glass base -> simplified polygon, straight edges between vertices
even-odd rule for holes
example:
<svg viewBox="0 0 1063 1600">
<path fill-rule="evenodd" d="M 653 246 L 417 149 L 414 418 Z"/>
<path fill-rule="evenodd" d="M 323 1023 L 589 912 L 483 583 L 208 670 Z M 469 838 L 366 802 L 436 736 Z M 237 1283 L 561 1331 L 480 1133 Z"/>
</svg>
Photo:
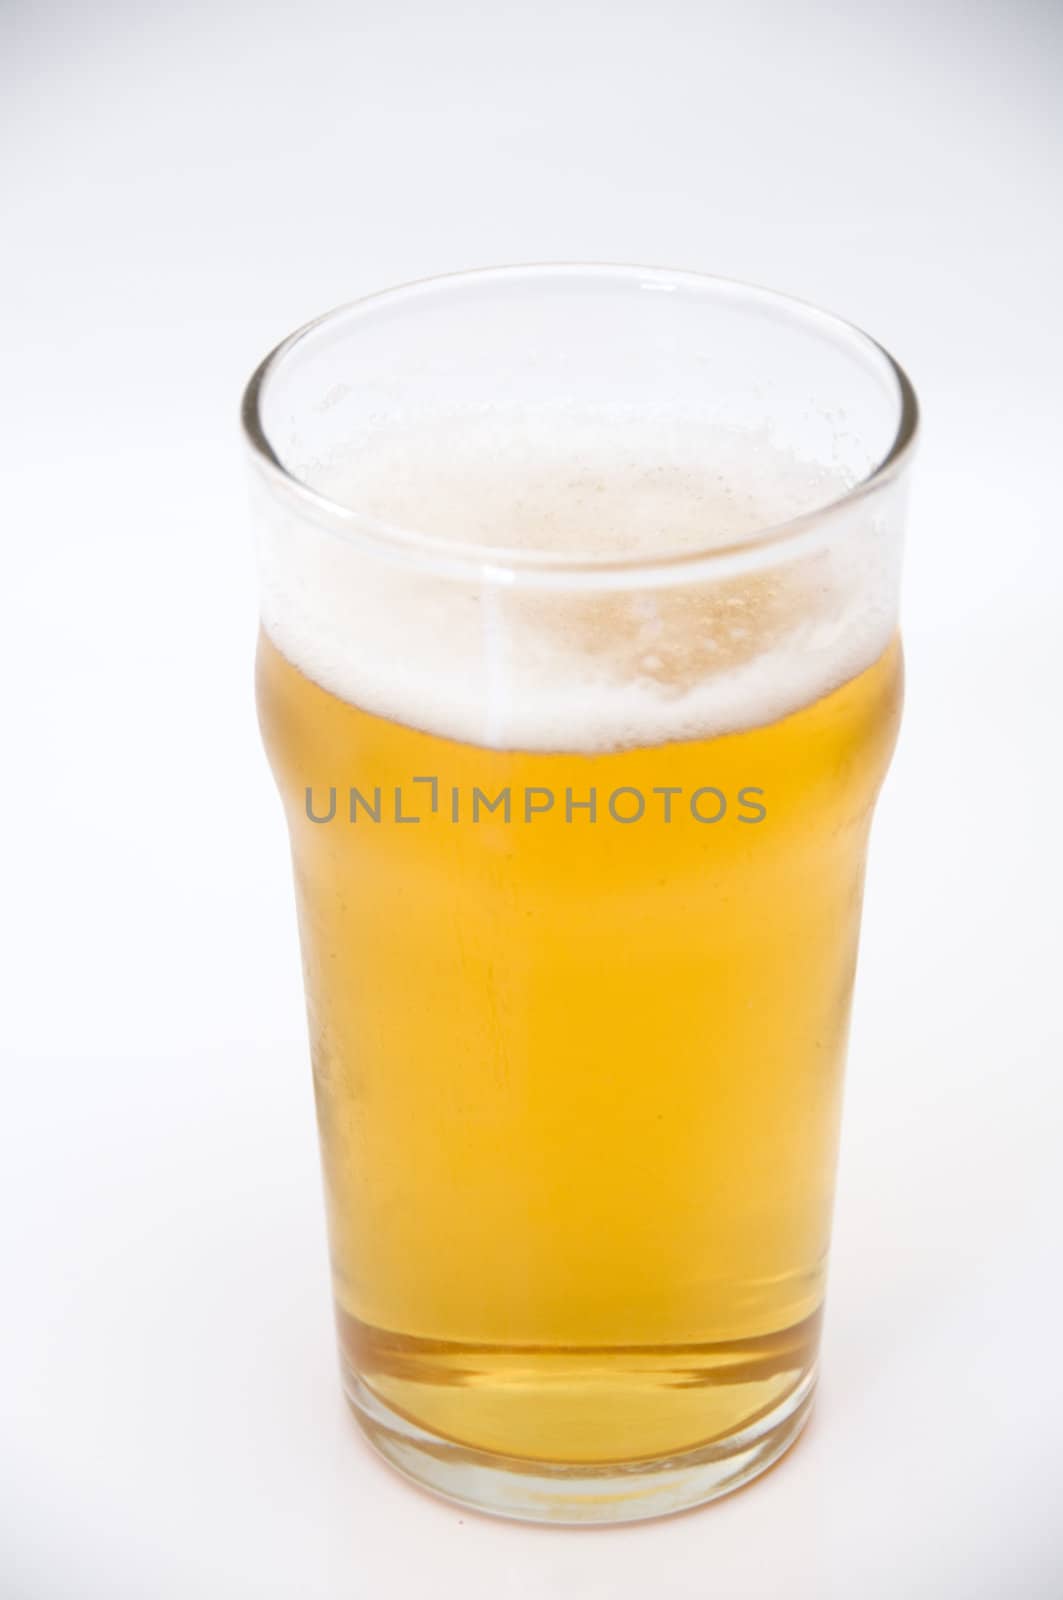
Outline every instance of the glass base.
<svg viewBox="0 0 1063 1600">
<path fill-rule="evenodd" d="M 715 1499 L 747 1483 L 770 1467 L 797 1438 L 811 1411 L 816 1376 L 814 1367 L 783 1400 L 735 1434 L 669 1457 L 594 1465 L 572 1464 L 554 1465 L 496 1454 L 433 1435 L 385 1405 L 354 1373 L 346 1373 L 346 1393 L 362 1430 L 380 1455 L 403 1475 L 449 1501 L 489 1514 L 535 1523 L 588 1525 L 631 1522 L 680 1512 Z"/>
</svg>

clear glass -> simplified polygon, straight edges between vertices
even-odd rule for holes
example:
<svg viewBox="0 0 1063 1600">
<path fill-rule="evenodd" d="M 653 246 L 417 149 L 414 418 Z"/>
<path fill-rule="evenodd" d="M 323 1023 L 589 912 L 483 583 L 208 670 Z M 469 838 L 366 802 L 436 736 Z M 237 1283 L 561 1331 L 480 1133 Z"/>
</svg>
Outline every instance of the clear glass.
<svg viewBox="0 0 1063 1600">
<path fill-rule="evenodd" d="M 257 370 L 245 396 L 262 598 L 257 692 L 263 736 L 289 822 L 345 1389 L 364 1432 L 390 1463 L 429 1488 L 482 1510 L 549 1522 L 620 1522 L 685 1508 L 747 1482 L 786 1450 L 807 1417 L 815 1384 L 849 1011 L 868 830 L 901 712 L 897 611 L 904 492 L 917 412 L 908 380 L 879 345 L 838 319 L 769 292 L 691 274 L 636 268 L 554 266 L 491 270 L 413 285 L 337 310 L 290 337 Z"/>
</svg>

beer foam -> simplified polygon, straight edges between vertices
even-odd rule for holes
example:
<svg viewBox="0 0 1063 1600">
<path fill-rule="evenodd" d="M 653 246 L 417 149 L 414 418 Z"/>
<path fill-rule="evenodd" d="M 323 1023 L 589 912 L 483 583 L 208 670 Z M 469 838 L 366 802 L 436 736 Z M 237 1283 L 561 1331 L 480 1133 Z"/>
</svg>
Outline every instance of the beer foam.
<svg viewBox="0 0 1063 1600">
<path fill-rule="evenodd" d="M 839 686 L 878 658 L 896 625 L 898 539 L 887 537 L 885 507 L 863 496 L 831 512 L 830 536 L 790 554 L 785 546 L 744 572 L 706 563 L 670 570 L 649 563 L 754 543 L 764 530 L 839 500 L 853 479 L 828 452 L 802 459 L 754 431 L 642 417 L 542 418 L 493 414 L 375 419 L 371 432 L 325 459 L 299 464 L 299 476 L 322 496 L 367 520 L 368 535 L 301 515 L 297 504 L 267 497 L 258 524 L 264 627 L 287 659 L 321 687 L 363 709 L 434 734 L 501 749 L 595 751 L 710 736 L 771 722 Z M 528 556 L 582 564 L 570 583 L 556 564 L 548 581 L 521 563 Z M 594 562 L 647 562 L 646 571 L 617 578 Z M 415 552 L 387 538 L 389 526 L 419 535 Z"/>
</svg>

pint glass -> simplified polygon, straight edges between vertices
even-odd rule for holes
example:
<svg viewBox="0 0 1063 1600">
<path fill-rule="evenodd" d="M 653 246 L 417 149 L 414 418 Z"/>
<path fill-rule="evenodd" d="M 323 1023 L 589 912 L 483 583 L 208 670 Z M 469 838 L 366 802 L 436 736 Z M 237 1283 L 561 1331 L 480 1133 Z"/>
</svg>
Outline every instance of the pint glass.
<svg viewBox="0 0 1063 1600">
<path fill-rule="evenodd" d="M 869 824 L 897 731 L 903 681 L 896 615 L 904 488 L 916 423 L 913 391 L 893 359 L 852 326 L 782 296 L 704 276 L 634 268 L 551 266 L 477 272 L 413 285 L 351 304 L 294 333 L 256 371 L 244 399 L 262 597 L 256 686 L 262 731 L 290 830 L 343 1379 L 355 1416 L 379 1452 L 410 1477 L 458 1501 L 509 1516 L 555 1522 L 624 1521 L 687 1507 L 750 1480 L 794 1440 L 812 1404 L 829 1238 L 843 1071 Z"/>
</svg>

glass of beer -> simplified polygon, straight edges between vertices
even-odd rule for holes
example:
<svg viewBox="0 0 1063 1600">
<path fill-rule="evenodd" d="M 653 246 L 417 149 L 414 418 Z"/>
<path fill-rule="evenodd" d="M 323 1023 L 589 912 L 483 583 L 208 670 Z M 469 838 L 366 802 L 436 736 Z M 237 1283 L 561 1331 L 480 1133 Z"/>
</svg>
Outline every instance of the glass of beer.
<svg viewBox="0 0 1063 1600">
<path fill-rule="evenodd" d="M 540 1522 L 618 1522 L 668 1513 L 716 1497 L 762 1472 L 797 1436 L 812 1403 L 823 1304 L 845 1055 L 869 825 L 897 732 L 903 686 L 897 617 L 903 507 L 917 411 L 909 381 L 880 345 L 839 319 L 768 291 L 672 270 L 574 265 L 495 269 L 417 283 L 346 306 L 293 333 L 257 369 L 244 398 L 262 599 L 256 688 L 262 731 L 290 831 L 344 1387 L 361 1428 L 387 1461 L 424 1486 L 478 1509 Z"/>
</svg>

